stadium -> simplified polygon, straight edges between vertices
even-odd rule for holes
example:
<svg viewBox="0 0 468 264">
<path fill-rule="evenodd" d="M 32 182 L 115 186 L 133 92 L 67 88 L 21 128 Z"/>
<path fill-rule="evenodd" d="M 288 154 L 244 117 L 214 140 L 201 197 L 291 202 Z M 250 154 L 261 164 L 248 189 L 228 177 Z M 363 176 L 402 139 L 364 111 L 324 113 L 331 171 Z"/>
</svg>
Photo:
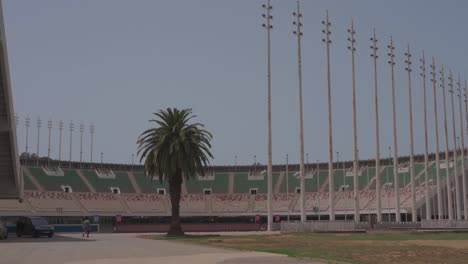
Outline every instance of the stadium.
<svg viewBox="0 0 468 264">
<path fill-rule="evenodd" d="M 132 154 L 131 164 L 103 162 L 103 151 L 99 162 L 93 161 L 95 128 L 93 123 L 86 127 L 82 121 L 79 126 L 79 160 L 71 158 L 78 148 L 72 144 L 75 123 L 48 120 L 46 133 L 41 134 L 43 119 L 32 120 L 29 115 L 18 114 L 14 108 L 3 15 L 0 19 L 0 225 L 6 224 L 6 233 L 16 233 L 15 242 L 21 238 L 22 220 L 28 217 L 43 217 L 53 226 L 49 238 L 56 232 L 63 234 L 56 241 L 85 241 L 85 233 L 90 234 L 84 223 L 91 219 L 92 230 L 98 241 L 124 240 L 131 236 L 132 241 L 171 239 L 178 197 L 173 178 L 182 179 L 180 197 L 181 236 L 182 242 L 237 249 L 292 256 L 357 261 L 372 263 L 376 260 L 362 259 L 373 254 L 360 254 L 362 247 L 349 256 L 345 245 L 323 243 L 316 252 L 304 254 L 315 246 L 311 241 L 334 239 L 342 235 L 367 241 L 364 249 L 372 247 L 373 235 L 403 233 L 403 241 L 406 235 L 442 232 L 442 240 L 468 240 L 465 233 L 468 228 L 468 187 L 467 176 L 468 152 L 464 140 L 468 134 L 468 85 L 442 64 L 426 58 L 423 50 L 419 59 L 412 58 L 409 45 L 402 51 L 406 78 L 395 82 L 395 48 L 392 36 L 387 47 L 389 82 L 380 81 L 377 69 L 377 38 L 375 28 L 370 38 L 372 70 L 372 115 L 374 121 L 358 128 L 357 114 L 362 106 L 356 106 L 355 39 L 354 19 L 347 30 L 347 46 L 351 60 L 351 65 L 352 118 L 334 134 L 334 110 L 344 106 L 332 107 L 332 83 L 330 63 L 331 24 L 327 10 L 321 24 L 326 57 L 326 68 L 327 113 L 318 114 L 329 119 L 319 125 L 326 128 L 328 134 L 305 134 L 323 141 L 317 149 L 328 156 L 327 162 L 309 162 L 309 155 L 304 150 L 304 126 L 302 88 L 302 11 L 298 0 L 293 14 L 294 36 L 297 41 L 297 68 L 299 95 L 299 136 L 298 161 L 290 163 L 287 154 L 285 163 L 273 163 L 272 132 L 270 38 L 273 8 L 269 0 L 262 7 L 263 28 L 267 37 L 267 105 L 266 162 L 258 162 L 255 154 L 253 163 L 237 165 L 237 154 L 233 165 L 221 166 L 201 162 L 184 167 L 179 161 L 193 152 L 184 147 L 203 141 L 199 138 L 181 143 L 179 152 L 152 162 L 158 169 L 148 173 L 151 161 L 142 148 L 146 131 L 137 139 L 138 155 Z M 352 149 L 352 159 L 340 161 L 335 139 L 345 134 L 352 135 L 352 146 L 339 147 Z M 431 244 L 420 243 L 416 246 L 429 246 L 412 255 L 411 246 L 404 248 L 407 259 L 423 256 L 419 261 L 427 261 Z M 358 131 L 369 138 L 359 144 L 372 146 L 372 151 L 365 149 L 367 159 L 359 158 Z M 462 243 L 461 250 L 442 254 L 450 255 L 455 262 L 468 254 L 468 243 Z M 391 111 L 379 109 L 379 103 L 387 104 L 390 98 L 379 96 L 382 86 L 391 91 Z M 397 134 L 408 133 L 409 144 L 403 152 L 398 152 Z M 415 78 L 421 85 L 417 98 L 420 107 L 413 121 Z M 397 107 L 404 100 L 409 103 L 404 116 L 397 116 Z M 384 150 L 379 145 L 391 140 L 379 138 L 384 134 L 392 134 L 391 146 Z M 47 155 L 40 151 L 41 135 L 48 138 Z M 394 86 L 402 87 L 409 94 L 396 98 Z M 419 77 L 412 77 L 413 62 L 418 60 Z M 402 119 L 408 123 L 408 131 L 396 131 Z M 171 164 L 164 173 L 153 175 L 165 165 L 161 159 Z M 89 134 L 84 130 L 89 128 L 90 144 L 83 144 L 83 137 Z M 296 252 L 292 248 L 304 242 L 307 246 Z M 335 248 L 343 254 L 337 257 L 329 252 Z M 207 149 L 211 148 L 211 135 L 208 131 Z M 196 238 L 183 236 L 185 232 L 194 232 Z M 89 162 L 83 160 L 84 151 L 90 156 Z M 138 238 L 133 233 L 152 233 Z M 70 132 L 68 142 L 61 134 Z M 58 148 L 58 155 L 52 154 L 51 148 Z M 247 232 L 246 236 L 236 236 L 236 232 Z M 146 247 L 152 247 L 154 242 L 144 242 Z M 64 150 L 69 150 L 69 159 L 65 158 Z M 157 135 L 152 140 L 168 139 Z M 170 136 L 183 134 L 172 130 Z M 390 252 L 397 254 L 399 249 L 391 248 Z M 221 232 L 235 233 L 220 237 Z M 394 262 L 390 256 L 383 261 Z M 208 150 L 206 157 L 214 158 Z M 248 130 L 241 123 L 240 130 Z M 133 161 L 141 157 L 139 165 Z M 39 231 L 31 235 L 37 239 Z M 380 255 L 385 251 L 376 247 Z M 379 112 L 385 116 L 379 121 Z M 283 245 L 274 244 L 283 239 Z M 123 250 L 129 246 L 121 243 Z M 414 134 L 413 125 L 419 131 Z M 167 146 L 158 142 L 153 145 Z M 52 138 L 59 134 L 59 140 Z"/>
<path fill-rule="evenodd" d="M 0 200 L 0 210 L 4 216 L 38 215 L 48 217 L 52 223 L 61 224 L 79 224 L 83 216 L 98 216 L 103 224 L 111 224 L 114 216 L 119 215 L 123 217 L 120 231 L 162 231 L 171 211 L 167 183 L 146 177 L 141 166 L 124 164 L 76 163 L 30 159 L 21 161 L 21 169 L 24 181 L 24 198 L 22 204 L 15 200 Z M 257 217 L 267 218 L 267 198 L 266 165 L 255 164 L 251 166 L 212 167 L 208 175 L 184 181 L 182 188 L 181 213 L 187 223 L 225 223 L 221 226 L 208 224 L 199 230 L 214 228 L 220 231 L 239 230 L 259 230 L 262 220 Z M 410 175 L 408 167 L 408 157 L 401 157 L 398 168 L 401 226 L 416 227 L 412 222 L 421 224 L 421 220 L 438 219 L 436 183 L 436 164 L 432 157 L 429 163 L 429 192 L 426 194 L 423 156 L 416 156 L 416 216 L 413 221 L 410 193 Z M 275 222 L 300 219 L 298 165 L 288 165 L 288 173 L 285 165 L 274 165 L 273 176 L 274 195 L 272 200 L 275 218 Z M 306 164 L 306 210 L 308 220 L 329 220 L 328 164 Z M 333 188 L 335 197 L 333 206 L 336 214 L 336 220 L 353 220 L 354 207 L 352 161 L 334 164 L 333 175 L 335 184 Z M 359 182 L 360 218 L 358 222 L 376 223 L 376 170 L 372 161 L 360 161 Z M 393 172 L 394 168 L 391 161 L 382 161 L 379 174 L 382 180 L 382 225 L 397 224 Z M 453 176 L 454 164 L 451 160 L 448 166 L 442 161 L 440 175 L 445 183 L 447 172 Z M 444 198 L 441 213 L 443 219 L 448 218 L 447 203 Z M 432 212 L 430 219 L 426 219 L 426 195 Z M 446 192 L 446 185 L 442 185 L 442 193 Z M 138 223 L 154 225 L 142 225 L 138 228 Z"/>
</svg>

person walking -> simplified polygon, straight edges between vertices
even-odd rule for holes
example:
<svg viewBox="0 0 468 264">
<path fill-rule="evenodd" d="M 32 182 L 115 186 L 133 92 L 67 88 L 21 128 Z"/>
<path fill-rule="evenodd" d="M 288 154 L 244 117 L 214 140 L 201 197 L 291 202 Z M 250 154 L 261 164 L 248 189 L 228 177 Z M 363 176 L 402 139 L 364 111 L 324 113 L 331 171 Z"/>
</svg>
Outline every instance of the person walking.
<svg viewBox="0 0 468 264">
<path fill-rule="evenodd" d="M 83 228 L 83 232 L 82 237 L 86 236 L 85 235 L 85 233 L 88 239 L 89 237 L 89 235 L 91 231 L 91 224 L 88 218 L 89 217 L 86 217 L 83 222 L 82 224 Z"/>
</svg>

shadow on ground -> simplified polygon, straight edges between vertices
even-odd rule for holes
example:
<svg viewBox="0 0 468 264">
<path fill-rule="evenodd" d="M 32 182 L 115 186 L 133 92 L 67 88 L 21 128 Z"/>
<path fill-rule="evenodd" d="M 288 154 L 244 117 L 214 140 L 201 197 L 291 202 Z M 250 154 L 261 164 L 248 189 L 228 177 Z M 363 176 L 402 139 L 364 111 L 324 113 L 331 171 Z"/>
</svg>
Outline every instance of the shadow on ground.
<svg viewBox="0 0 468 264">
<path fill-rule="evenodd" d="M 23 237 L 19 238 L 14 235 L 15 234 L 10 234 L 7 240 L 0 240 L 0 244 L 5 243 L 29 243 L 40 242 L 38 243 L 45 242 L 89 242 L 96 241 L 92 238 L 76 238 L 58 235 L 55 235 L 51 238 L 45 237 L 47 236 L 36 238 L 35 238 L 28 236 Z"/>
</svg>

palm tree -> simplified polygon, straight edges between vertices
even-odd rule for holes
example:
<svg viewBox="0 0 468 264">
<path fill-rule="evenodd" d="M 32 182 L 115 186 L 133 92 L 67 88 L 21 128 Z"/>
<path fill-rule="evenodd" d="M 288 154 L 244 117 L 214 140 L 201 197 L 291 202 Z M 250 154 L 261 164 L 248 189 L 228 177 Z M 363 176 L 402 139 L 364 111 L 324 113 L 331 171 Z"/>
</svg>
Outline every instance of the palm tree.
<svg viewBox="0 0 468 264">
<path fill-rule="evenodd" d="M 144 131 L 139 137 L 137 142 L 138 146 L 138 155 L 140 155 L 140 161 L 144 160 L 144 168 L 146 175 L 152 179 L 157 176 L 160 182 L 167 180 L 169 184 L 169 191 L 172 208 L 172 214 L 171 223 L 168 235 L 174 235 L 183 234 L 180 223 L 180 209 L 181 187 L 184 177 L 188 180 L 198 174 L 204 176 L 206 168 L 209 166 L 209 158 L 214 158 L 210 152 L 212 135 L 207 131 L 203 129 L 204 125 L 199 123 L 189 124 L 189 121 L 196 116 L 192 114 L 192 109 L 187 109 L 179 110 L 176 108 L 168 108 L 153 114 L 158 118 L 149 121 L 157 124 L 157 126 Z"/>
</svg>

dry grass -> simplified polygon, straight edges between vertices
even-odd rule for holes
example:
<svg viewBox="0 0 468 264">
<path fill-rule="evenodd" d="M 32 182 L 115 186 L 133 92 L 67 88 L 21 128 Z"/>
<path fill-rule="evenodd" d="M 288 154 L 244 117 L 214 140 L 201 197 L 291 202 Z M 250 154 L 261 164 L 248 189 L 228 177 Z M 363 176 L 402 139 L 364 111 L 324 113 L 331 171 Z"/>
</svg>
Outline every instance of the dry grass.
<svg viewBox="0 0 468 264">
<path fill-rule="evenodd" d="M 293 234 L 268 235 L 260 236 L 189 236 L 176 239 L 181 241 L 220 247 L 285 254 L 293 257 L 310 258 L 353 263 L 377 263 L 381 264 L 392 263 L 468 263 L 468 234 L 461 233 L 455 234 L 411 234 L 407 233 L 395 234 L 316 234 L 312 233 L 302 234 Z"/>
</svg>

